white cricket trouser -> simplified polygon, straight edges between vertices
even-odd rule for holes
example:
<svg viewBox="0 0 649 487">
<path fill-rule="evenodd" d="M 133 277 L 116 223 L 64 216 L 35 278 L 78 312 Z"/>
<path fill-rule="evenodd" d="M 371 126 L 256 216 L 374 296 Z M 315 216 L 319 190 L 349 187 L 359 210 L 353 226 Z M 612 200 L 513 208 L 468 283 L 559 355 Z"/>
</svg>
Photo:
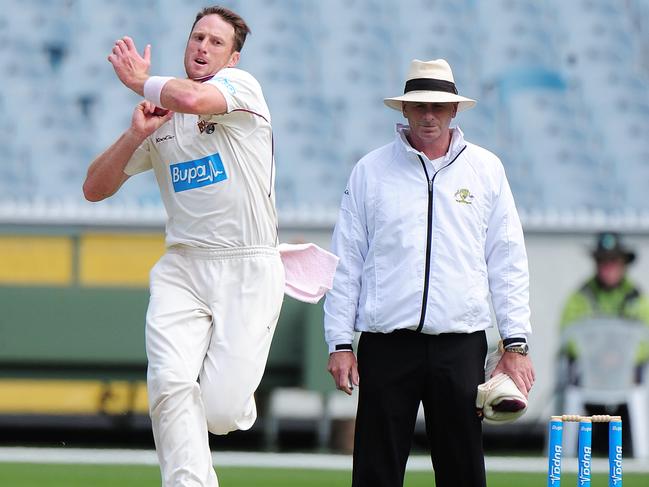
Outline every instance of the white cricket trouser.
<svg viewBox="0 0 649 487">
<path fill-rule="evenodd" d="M 152 269 L 150 283 L 151 293 L 146 322 L 147 381 L 150 413 L 154 438 L 161 468 L 163 487 L 218 487 L 218 482 L 212 463 L 208 440 L 208 430 L 215 434 L 226 434 L 231 431 L 249 429 L 256 420 L 256 407 L 253 395 L 261 380 L 281 307 L 284 290 L 284 269 L 277 250 L 269 247 L 251 247 L 217 250 L 209 250 L 184 247 L 171 247 Z"/>
</svg>

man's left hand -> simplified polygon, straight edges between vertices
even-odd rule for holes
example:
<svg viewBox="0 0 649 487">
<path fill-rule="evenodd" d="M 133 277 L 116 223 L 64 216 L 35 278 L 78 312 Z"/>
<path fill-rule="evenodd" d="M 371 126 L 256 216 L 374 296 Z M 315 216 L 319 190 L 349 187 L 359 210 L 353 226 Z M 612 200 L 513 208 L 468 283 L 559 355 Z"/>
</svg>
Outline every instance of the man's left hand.
<svg viewBox="0 0 649 487">
<path fill-rule="evenodd" d="M 126 36 L 121 39 L 117 40 L 108 59 L 122 83 L 135 92 L 143 96 L 144 84 L 149 77 L 148 72 L 150 67 L 151 51 L 151 45 L 146 45 L 142 56 L 139 54 L 133 41 L 130 37 Z"/>
<path fill-rule="evenodd" d="M 530 357 L 522 355 L 518 353 L 505 351 L 491 376 L 493 377 L 500 373 L 505 373 L 512 379 L 520 391 L 527 397 L 535 379 L 535 375 L 532 363 Z"/>
</svg>

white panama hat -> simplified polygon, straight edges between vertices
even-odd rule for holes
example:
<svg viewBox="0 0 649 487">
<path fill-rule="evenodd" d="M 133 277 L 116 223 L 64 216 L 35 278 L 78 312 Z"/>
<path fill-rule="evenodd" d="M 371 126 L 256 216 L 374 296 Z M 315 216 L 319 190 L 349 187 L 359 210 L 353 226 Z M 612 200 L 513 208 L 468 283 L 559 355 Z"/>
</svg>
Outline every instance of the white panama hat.
<svg viewBox="0 0 649 487">
<path fill-rule="evenodd" d="M 384 103 L 390 108 L 400 111 L 402 110 L 402 102 L 451 103 L 458 103 L 458 112 L 471 108 L 476 104 L 475 100 L 458 95 L 453 76 L 450 66 L 446 60 L 442 59 L 423 61 L 416 59 L 411 61 L 403 96 L 384 98 Z"/>
</svg>

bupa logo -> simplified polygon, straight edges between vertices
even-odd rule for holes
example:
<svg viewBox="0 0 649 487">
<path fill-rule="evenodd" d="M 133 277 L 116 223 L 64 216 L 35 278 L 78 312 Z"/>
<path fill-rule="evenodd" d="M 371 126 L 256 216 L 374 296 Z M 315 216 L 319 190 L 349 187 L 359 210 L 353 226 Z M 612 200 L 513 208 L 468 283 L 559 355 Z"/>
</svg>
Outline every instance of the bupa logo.
<svg viewBox="0 0 649 487">
<path fill-rule="evenodd" d="M 227 175 L 224 168 L 220 155 L 217 153 L 197 160 L 174 164 L 170 166 L 171 179 L 175 192 L 180 192 L 213 184 L 227 179 Z"/>
<path fill-rule="evenodd" d="M 609 485 L 617 486 L 618 485 L 622 485 L 622 445 L 615 445 L 614 452 L 614 458 L 609 458 L 610 468 L 610 472 Z M 620 426 L 614 425 L 613 429 L 619 428 L 621 430 Z"/>
<path fill-rule="evenodd" d="M 578 480 L 580 486 L 586 485 L 590 486 L 591 478 L 591 468 L 592 452 L 590 447 L 584 445 L 583 450 L 583 455 L 581 459 L 580 457 L 578 468 Z"/>
<path fill-rule="evenodd" d="M 561 469 L 562 445 L 552 445 L 555 447 L 551 453 L 549 465 L 549 478 L 550 482 L 549 485 L 560 485 L 561 475 Z"/>
</svg>

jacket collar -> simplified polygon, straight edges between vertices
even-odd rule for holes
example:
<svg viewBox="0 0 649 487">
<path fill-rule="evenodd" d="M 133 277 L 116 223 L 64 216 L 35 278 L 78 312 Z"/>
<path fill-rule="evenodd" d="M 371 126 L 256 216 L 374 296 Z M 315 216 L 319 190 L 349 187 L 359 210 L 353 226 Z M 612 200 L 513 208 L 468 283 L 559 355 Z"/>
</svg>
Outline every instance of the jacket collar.
<svg viewBox="0 0 649 487">
<path fill-rule="evenodd" d="M 458 126 L 450 128 L 452 136 L 449 149 L 441 161 L 441 166 L 445 165 L 456 157 L 459 152 L 466 146 L 463 133 L 460 128 Z M 421 155 L 425 160 L 429 160 L 424 153 L 417 150 L 411 146 L 406 136 L 410 129 L 408 125 L 400 124 L 396 124 L 396 143 L 407 153 L 411 153 L 414 155 Z"/>
</svg>

